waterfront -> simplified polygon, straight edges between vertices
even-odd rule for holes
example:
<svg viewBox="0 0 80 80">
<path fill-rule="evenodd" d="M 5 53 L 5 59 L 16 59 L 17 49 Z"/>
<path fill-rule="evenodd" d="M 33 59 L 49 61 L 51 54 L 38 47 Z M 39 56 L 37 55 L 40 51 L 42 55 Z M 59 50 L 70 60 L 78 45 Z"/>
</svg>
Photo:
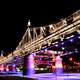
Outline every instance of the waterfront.
<svg viewBox="0 0 80 80">
<path fill-rule="evenodd" d="M 68 73 L 60 74 L 56 75 L 58 74 L 48 73 L 44 73 L 40 74 L 36 74 L 29 76 L 31 75 L 27 76 L 24 76 L 19 74 L 18 76 L 18 74 L 12 75 L 0 75 L 0 80 L 45 80 L 43 79 L 48 80 L 80 80 L 80 73 Z"/>
</svg>

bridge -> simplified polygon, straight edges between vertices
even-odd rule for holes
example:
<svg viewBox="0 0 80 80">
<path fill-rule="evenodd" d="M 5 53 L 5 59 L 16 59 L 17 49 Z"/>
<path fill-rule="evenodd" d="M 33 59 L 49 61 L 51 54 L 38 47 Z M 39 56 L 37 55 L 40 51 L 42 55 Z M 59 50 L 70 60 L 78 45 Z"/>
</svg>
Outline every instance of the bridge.
<svg viewBox="0 0 80 80">
<path fill-rule="evenodd" d="M 0 59 L 0 64 L 6 64 L 15 63 L 18 65 L 18 63 L 22 63 L 24 57 L 28 55 L 32 55 L 31 54 L 39 52 L 41 50 L 46 50 L 46 48 L 48 49 L 55 45 L 58 46 L 56 45 L 58 42 L 58 40 L 62 41 L 63 43 L 64 39 L 68 39 L 75 36 L 76 35 L 72 35 L 73 33 L 77 33 L 79 38 L 80 38 L 80 10 L 77 11 L 71 15 L 66 18 L 62 19 L 61 18 L 59 22 L 50 24 L 46 26 L 36 27 L 32 27 L 31 24 L 30 19 L 27 26 L 27 29 L 25 33 L 22 38 L 22 39 L 19 43 L 19 44 L 14 51 L 7 56 L 5 57 L 2 56 Z M 62 52 L 60 55 L 58 52 L 57 53 L 53 52 L 53 55 L 59 54 L 60 57 L 61 56 L 63 56 L 69 54 L 69 53 L 62 54 Z M 20 61 L 16 63 L 16 59 L 18 61 Z"/>
</svg>

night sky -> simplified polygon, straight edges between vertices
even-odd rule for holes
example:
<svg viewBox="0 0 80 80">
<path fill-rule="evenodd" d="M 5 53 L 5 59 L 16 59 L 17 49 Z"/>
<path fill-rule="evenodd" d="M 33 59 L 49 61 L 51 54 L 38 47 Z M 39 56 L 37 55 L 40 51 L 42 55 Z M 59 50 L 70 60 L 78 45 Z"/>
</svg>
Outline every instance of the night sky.
<svg viewBox="0 0 80 80">
<path fill-rule="evenodd" d="M 79 0 L 59 0 L 61 1 L 57 0 L 53 0 L 53 2 L 44 3 L 42 2 L 25 2 L 27 3 L 23 2 L 25 3 L 19 2 L 21 3 L 16 2 L 12 3 L 14 2 L 5 3 L 7 2 L 4 3 L 3 1 L 0 11 L 0 51 L 3 50 L 4 50 L 5 54 L 3 55 L 7 55 L 9 51 L 10 52 L 13 51 L 16 47 L 21 39 L 23 35 L 24 34 L 27 27 L 27 25 L 26 27 L 28 19 L 31 19 L 32 25 L 33 26 L 41 26 L 49 24 L 53 22 L 55 22 L 62 18 L 64 18 L 68 16 L 76 11 L 80 9 L 80 7 L 79 9 L 80 4 Z"/>
</svg>

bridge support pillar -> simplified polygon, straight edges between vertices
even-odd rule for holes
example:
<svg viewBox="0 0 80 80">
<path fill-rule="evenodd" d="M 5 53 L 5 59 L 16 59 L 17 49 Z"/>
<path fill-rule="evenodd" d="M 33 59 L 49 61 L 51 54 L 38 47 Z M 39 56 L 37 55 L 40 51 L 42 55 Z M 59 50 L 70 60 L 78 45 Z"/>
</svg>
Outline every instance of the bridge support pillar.
<svg viewBox="0 0 80 80">
<path fill-rule="evenodd" d="M 31 54 L 29 55 L 24 57 L 24 61 L 23 70 L 23 75 L 33 75 L 35 73 L 34 66 L 34 59 L 33 54 Z"/>
<path fill-rule="evenodd" d="M 55 63 L 55 70 L 56 68 L 55 73 L 58 74 L 62 74 L 63 72 L 62 60 L 60 56 L 59 55 L 55 57 L 57 58 L 54 60 L 56 60 Z"/>
</svg>

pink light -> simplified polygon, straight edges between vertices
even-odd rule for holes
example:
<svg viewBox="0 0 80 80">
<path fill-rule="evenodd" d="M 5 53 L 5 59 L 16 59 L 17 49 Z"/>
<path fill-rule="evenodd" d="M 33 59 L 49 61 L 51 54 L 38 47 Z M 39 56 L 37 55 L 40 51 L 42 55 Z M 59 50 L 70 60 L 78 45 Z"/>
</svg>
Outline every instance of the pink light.
<svg viewBox="0 0 80 80">
<path fill-rule="evenodd" d="M 53 69 L 56 68 L 53 64 L 52 67 Z"/>
<path fill-rule="evenodd" d="M 55 64 L 56 68 L 55 67 L 56 71 L 56 74 L 62 74 L 63 73 L 63 69 L 62 60 L 59 55 L 58 57 L 57 55 Z"/>
<path fill-rule="evenodd" d="M 57 55 L 56 60 L 56 68 L 63 68 L 62 64 L 62 60 L 59 55 L 58 57 Z"/>
<path fill-rule="evenodd" d="M 35 73 L 34 70 L 34 59 L 33 54 L 32 54 L 28 56 L 28 62 L 25 64 L 29 64 L 27 65 L 28 67 L 27 66 L 28 71 L 27 69 L 27 75 L 33 75 Z"/>
<path fill-rule="evenodd" d="M 32 54 L 29 56 L 29 65 L 30 63 L 29 67 L 31 68 L 34 68 L 34 58 Z"/>
<path fill-rule="evenodd" d="M 72 57 L 68 59 L 71 61 L 74 59 Z"/>
<path fill-rule="evenodd" d="M 4 70 L 4 66 L 3 63 L 0 67 L 0 70 L 3 71 Z"/>
</svg>

